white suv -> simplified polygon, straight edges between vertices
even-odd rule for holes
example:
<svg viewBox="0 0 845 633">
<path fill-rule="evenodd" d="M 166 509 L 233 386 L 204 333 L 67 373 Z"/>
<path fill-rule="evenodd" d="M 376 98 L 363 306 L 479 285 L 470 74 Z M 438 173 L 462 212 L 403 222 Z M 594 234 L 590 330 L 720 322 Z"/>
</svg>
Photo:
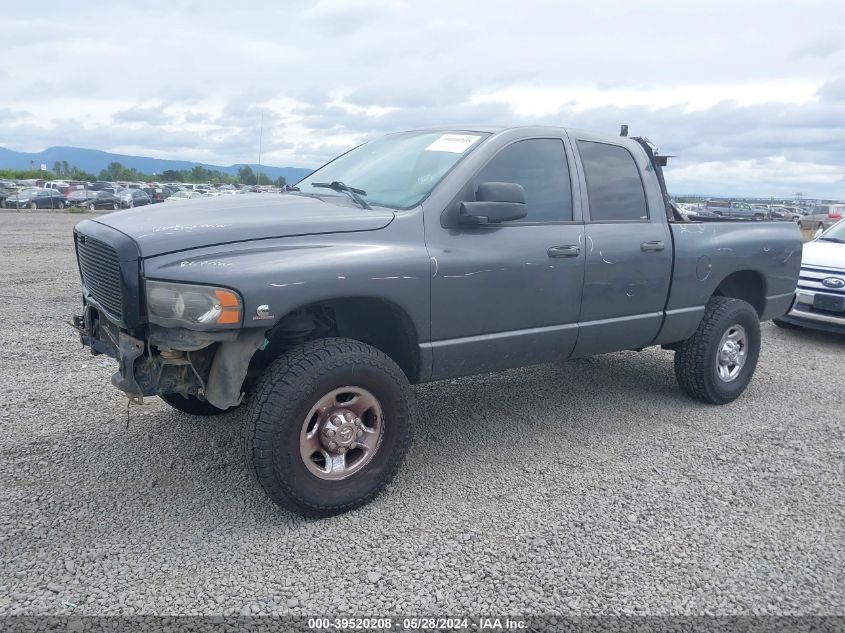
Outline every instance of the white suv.
<svg viewBox="0 0 845 633">
<path fill-rule="evenodd" d="M 789 328 L 804 327 L 828 331 L 845 333 L 845 219 L 840 221 L 803 246 L 802 262 L 793 307 L 785 316 L 773 320 L 778 326 Z"/>
</svg>

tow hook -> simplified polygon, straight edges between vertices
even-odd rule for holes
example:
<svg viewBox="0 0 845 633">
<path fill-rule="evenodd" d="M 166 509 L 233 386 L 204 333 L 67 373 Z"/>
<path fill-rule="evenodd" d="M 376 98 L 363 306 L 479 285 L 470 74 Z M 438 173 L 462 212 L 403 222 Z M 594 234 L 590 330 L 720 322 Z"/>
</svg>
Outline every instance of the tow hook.
<svg viewBox="0 0 845 633">
<path fill-rule="evenodd" d="M 84 317 L 80 315 L 73 315 L 73 321 L 68 323 L 72 327 L 82 336 L 88 336 L 88 331 L 84 325 Z"/>
</svg>

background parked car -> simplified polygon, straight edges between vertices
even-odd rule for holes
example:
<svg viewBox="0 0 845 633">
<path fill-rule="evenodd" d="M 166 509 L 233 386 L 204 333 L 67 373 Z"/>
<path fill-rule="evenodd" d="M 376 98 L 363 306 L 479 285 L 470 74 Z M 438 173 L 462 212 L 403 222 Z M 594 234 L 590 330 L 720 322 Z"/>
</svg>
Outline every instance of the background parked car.
<svg viewBox="0 0 845 633">
<path fill-rule="evenodd" d="M 111 189 L 114 191 L 116 191 L 118 187 L 115 183 L 107 181 L 97 181 L 90 184 L 87 189 L 97 191 L 104 189 Z"/>
<path fill-rule="evenodd" d="M 803 208 L 794 206 L 787 206 L 785 207 L 791 215 L 792 220 L 800 223 L 800 220 L 807 214 L 807 210 Z"/>
<path fill-rule="evenodd" d="M 763 219 L 768 217 L 768 210 L 764 207 L 757 209 L 752 208 L 750 204 L 738 201 L 720 200 L 707 200 L 705 204 L 705 210 L 719 217 L 731 217 L 749 219 Z"/>
<path fill-rule="evenodd" d="M 810 242 L 803 245 L 800 276 L 797 284 L 795 301 L 789 313 L 773 320 L 775 324 L 787 328 L 803 327 L 825 331 L 845 333 L 845 219 L 840 221 Z"/>
<path fill-rule="evenodd" d="M 10 181 L 0 181 L 0 206 L 2 206 L 7 198 L 17 192 L 18 188 L 14 182 Z"/>
<path fill-rule="evenodd" d="M 158 203 L 163 202 L 171 195 L 170 190 L 164 187 L 156 186 L 157 187 L 150 186 L 148 187 L 142 187 L 141 190 L 145 192 L 150 198 L 152 203 Z"/>
<path fill-rule="evenodd" d="M 147 193 L 140 189 L 126 189 L 119 192 L 117 195 L 121 208 L 131 208 L 151 204 L 151 199 Z"/>
<path fill-rule="evenodd" d="M 44 184 L 44 188 L 59 191 L 62 195 L 66 197 L 71 191 L 71 187 L 68 182 L 60 181 L 49 181 Z"/>
<path fill-rule="evenodd" d="M 83 207 L 87 206 L 88 201 L 96 198 L 98 191 L 86 189 L 73 191 L 68 194 L 67 199 L 69 206 Z"/>
<path fill-rule="evenodd" d="M 175 192 L 167 198 L 166 202 L 175 202 L 189 199 L 200 198 L 204 196 L 201 192 L 185 190 L 180 190 Z"/>
<path fill-rule="evenodd" d="M 43 209 L 47 208 L 56 209 L 62 209 L 68 206 L 63 194 L 57 190 L 34 187 L 27 187 L 8 197 L 4 203 L 7 208 L 18 208 Z"/>
<path fill-rule="evenodd" d="M 821 229 L 825 230 L 835 224 L 842 218 L 845 213 L 845 205 L 841 204 L 820 204 L 814 206 L 807 214 L 800 219 L 800 225 L 802 229 L 815 230 Z"/>
<path fill-rule="evenodd" d="M 773 219 L 779 219 L 796 222 L 803 216 L 792 208 L 781 205 L 772 205 L 770 209 Z"/>
<path fill-rule="evenodd" d="M 97 191 L 87 190 L 79 190 L 71 192 L 68 197 L 68 203 L 74 206 L 84 207 L 91 211 L 99 209 L 108 210 L 117 210 L 120 206 L 120 201 L 111 188 L 105 188 Z"/>
</svg>

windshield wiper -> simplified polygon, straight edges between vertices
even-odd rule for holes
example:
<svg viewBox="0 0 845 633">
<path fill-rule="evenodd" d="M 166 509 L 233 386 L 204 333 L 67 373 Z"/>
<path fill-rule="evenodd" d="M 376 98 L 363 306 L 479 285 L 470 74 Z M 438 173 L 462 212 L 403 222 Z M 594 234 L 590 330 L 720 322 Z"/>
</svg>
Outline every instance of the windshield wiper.
<svg viewBox="0 0 845 633">
<path fill-rule="evenodd" d="M 312 187 L 319 188 L 328 188 L 335 191 L 347 193 L 350 197 L 364 209 L 371 209 L 370 205 L 360 196 L 367 196 L 366 191 L 361 189 L 350 187 L 342 182 L 338 181 L 333 181 L 329 183 L 324 182 L 316 183 L 310 183 Z"/>
<path fill-rule="evenodd" d="M 839 238 L 829 237 L 819 237 L 818 239 L 821 241 L 828 241 L 836 243 L 845 243 L 845 240 Z"/>
</svg>

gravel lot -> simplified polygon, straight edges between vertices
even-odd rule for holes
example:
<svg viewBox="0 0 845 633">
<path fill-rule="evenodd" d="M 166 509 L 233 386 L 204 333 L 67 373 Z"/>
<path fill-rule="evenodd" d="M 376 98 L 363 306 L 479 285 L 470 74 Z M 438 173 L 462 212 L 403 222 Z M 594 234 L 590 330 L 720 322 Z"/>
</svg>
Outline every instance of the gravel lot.
<svg viewBox="0 0 845 633">
<path fill-rule="evenodd" d="M 4 352 L 0 377 L 0 613 L 155 614 L 325 613 L 351 615 L 492 613 L 845 614 L 845 442 L 845 337 L 781 330 L 764 323 L 762 355 L 756 376 L 744 398 L 721 408 L 686 400 L 674 383 L 671 352 L 624 353 L 418 387 L 417 441 L 398 479 L 373 505 L 326 521 L 305 520 L 276 509 L 250 480 L 239 451 L 237 412 L 210 420 L 191 419 L 154 398 L 131 410 L 127 429 L 126 401 L 108 382 L 115 362 L 83 351 L 67 321 L 80 304 L 70 229 L 82 215 L 0 212 L 0 343 Z"/>
</svg>

